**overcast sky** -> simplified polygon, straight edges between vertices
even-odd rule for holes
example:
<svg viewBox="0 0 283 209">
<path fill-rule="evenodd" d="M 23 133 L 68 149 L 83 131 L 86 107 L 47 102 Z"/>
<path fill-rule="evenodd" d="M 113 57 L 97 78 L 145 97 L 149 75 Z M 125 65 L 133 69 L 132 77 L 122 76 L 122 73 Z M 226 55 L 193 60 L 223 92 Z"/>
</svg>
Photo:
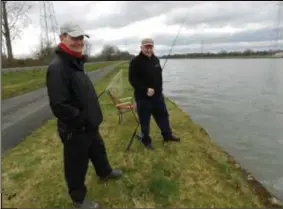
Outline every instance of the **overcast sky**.
<svg viewBox="0 0 283 209">
<path fill-rule="evenodd" d="M 274 41 L 276 36 L 275 27 L 278 23 L 278 1 L 272 1 L 250 2 L 244 1 L 240 2 L 196 2 L 166 1 L 136 2 L 132 1 L 124 2 L 112 2 L 108 1 L 102 2 L 97 1 L 91 2 L 84 1 L 78 2 L 53 2 L 56 18 L 59 25 L 66 21 L 74 21 L 81 24 L 82 26 L 91 37 L 89 40 L 92 44 L 92 54 L 98 53 L 101 49 L 103 44 L 114 44 L 123 50 L 125 49 L 134 54 L 138 54 L 141 38 L 152 37 L 155 41 L 155 52 L 160 55 L 168 52 L 180 27 L 185 20 L 175 46 L 174 47 L 172 53 L 193 52 L 200 52 L 202 47 L 204 52 L 209 51 L 213 52 L 223 50 L 266 49 L 275 45 Z M 33 7 L 29 14 L 31 20 L 31 24 L 23 30 L 21 37 L 15 40 L 13 44 L 14 52 L 16 56 L 28 55 L 35 51 L 39 44 L 40 38 L 40 3 L 33 2 Z M 281 14 L 279 45 L 283 49 L 283 8 Z M 56 41 L 59 41 L 58 34 L 56 34 Z"/>
</svg>

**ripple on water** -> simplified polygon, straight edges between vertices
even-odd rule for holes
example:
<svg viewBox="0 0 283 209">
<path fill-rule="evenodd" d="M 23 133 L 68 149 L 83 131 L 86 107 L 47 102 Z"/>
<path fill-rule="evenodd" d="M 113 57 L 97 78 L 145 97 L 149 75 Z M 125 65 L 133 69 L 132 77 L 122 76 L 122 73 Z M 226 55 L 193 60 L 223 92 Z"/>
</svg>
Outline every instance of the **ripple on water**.
<svg viewBox="0 0 283 209">
<path fill-rule="evenodd" d="M 199 59 L 192 59 L 188 60 L 169 60 L 164 71 L 164 93 L 173 100 L 198 123 L 203 126 L 217 143 L 221 147 L 232 154 L 237 160 L 259 180 L 277 196 L 283 201 L 283 109 L 283 59 L 279 60 L 257 59 L 207 59 L 203 60 Z M 276 64 L 271 65 L 274 61 Z"/>
</svg>

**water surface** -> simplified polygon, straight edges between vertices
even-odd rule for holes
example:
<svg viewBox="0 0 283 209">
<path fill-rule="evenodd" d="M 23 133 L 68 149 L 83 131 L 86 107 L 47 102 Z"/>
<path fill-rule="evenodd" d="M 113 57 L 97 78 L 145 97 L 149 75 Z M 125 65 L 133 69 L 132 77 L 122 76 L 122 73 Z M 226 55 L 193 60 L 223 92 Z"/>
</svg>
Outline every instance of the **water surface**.
<svg viewBox="0 0 283 209">
<path fill-rule="evenodd" d="M 165 94 L 175 101 L 182 109 L 190 115 L 195 122 L 203 126 L 218 145 L 235 157 L 238 162 L 264 184 L 269 191 L 276 195 L 279 199 L 283 200 L 283 59 L 178 59 L 168 61 L 164 70 L 164 90 Z"/>
</svg>

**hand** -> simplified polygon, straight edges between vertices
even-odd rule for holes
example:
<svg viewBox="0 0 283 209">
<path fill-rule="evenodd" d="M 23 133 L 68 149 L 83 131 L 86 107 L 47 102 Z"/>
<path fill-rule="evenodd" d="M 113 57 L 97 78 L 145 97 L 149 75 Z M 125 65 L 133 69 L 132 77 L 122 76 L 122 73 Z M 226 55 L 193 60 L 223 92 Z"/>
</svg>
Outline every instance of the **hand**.
<svg viewBox="0 0 283 209">
<path fill-rule="evenodd" d="M 148 95 L 150 97 L 154 95 L 154 89 L 150 88 L 148 88 L 147 96 Z"/>
</svg>

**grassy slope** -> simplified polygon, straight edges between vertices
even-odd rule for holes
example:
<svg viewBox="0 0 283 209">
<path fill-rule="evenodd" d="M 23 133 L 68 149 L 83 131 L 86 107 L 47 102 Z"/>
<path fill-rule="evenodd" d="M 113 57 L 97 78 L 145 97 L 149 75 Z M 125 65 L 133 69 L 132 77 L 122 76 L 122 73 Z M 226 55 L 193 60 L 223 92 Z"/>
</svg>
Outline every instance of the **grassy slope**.
<svg viewBox="0 0 283 209">
<path fill-rule="evenodd" d="M 2 100 L 5 99 L 23 94 L 37 89 L 45 86 L 45 80 L 46 70 L 32 70 L 30 71 L 24 71 L 14 72 L 2 73 Z M 86 66 L 86 71 L 93 71 L 111 64 L 114 62 L 102 62 L 95 64 Z"/>
<path fill-rule="evenodd" d="M 104 137 L 110 160 L 114 168 L 121 168 L 125 173 L 121 180 L 113 181 L 102 184 L 98 182 L 92 167 L 90 166 L 86 182 L 89 192 L 87 196 L 100 202 L 104 207 L 113 208 L 123 208 L 184 207 L 225 207 L 230 208 L 251 207 L 265 207 L 259 203 L 257 196 L 252 193 L 242 175 L 240 170 L 230 165 L 227 156 L 210 140 L 201 127 L 194 124 L 191 119 L 172 102 L 167 101 L 173 129 L 182 139 L 181 144 L 169 144 L 163 145 L 155 123 L 153 121 L 151 131 L 154 138 L 153 142 L 156 149 L 152 152 L 144 149 L 138 141 L 134 141 L 130 153 L 125 153 L 124 150 L 132 133 L 135 124 L 131 114 L 127 114 L 123 125 L 117 125 L 118 117 L 107 95 L 103 95 L 100 101 L 104 112 L 104 122 L 101 128 L 101 132 Z M 3 207 L 49 208 L 56 207 L 66 208 L 71 207 L 65 184 L 62 167 L 62 146 L 56 132 L 55 120 L 50 120 L 43 127 L 36 131 L 21 144 L 3 156 L 2 161 L 2 181 Z M 96 85 L 98 93 L 107 85 L 113 73 Z M 124 83 L 126 89 L 125 96 L 132 94 L 126 79 Z M 124 72 L 125 78 L 128 72 Z"/>
</svg>

